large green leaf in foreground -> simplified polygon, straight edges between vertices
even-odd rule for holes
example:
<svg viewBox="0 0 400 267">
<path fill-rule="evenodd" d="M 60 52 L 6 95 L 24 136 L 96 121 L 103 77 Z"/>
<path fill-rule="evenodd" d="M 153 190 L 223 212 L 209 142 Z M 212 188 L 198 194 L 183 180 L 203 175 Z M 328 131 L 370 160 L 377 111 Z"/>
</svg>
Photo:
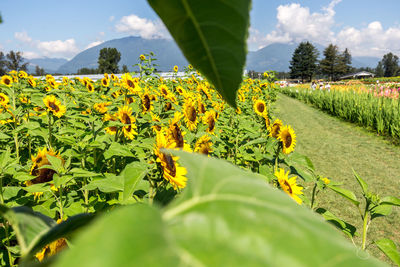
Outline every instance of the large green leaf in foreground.
<svg viewBox="0 0 400 267">
<path fill-rule="evenodd" d="M 74 247 L 61 256 L 56 266 L 211 266 L 378 266 L 383 264 L 358 251 L 335 230 L 320 217 L 304 207 L 298 205 L 285 194 L 269 186 L 261 176 L 244 171 L 224 161 L 180 152 L 181 162 L 188 170 L 189 184 L 179 199 L 163 210 L 141 204 L 123 207 L 100 218 L 74 242 Z"/>
<path fill-rule="evenodd" d="M 164 23 L 187 59 L 195 67 L 211 81 L 227 102 L 232 105 L 235 105 L 236 97 L 236 92 L 241 81 L 247 53 L 246 44 L 248 33 L 250 8 L 251 4 L 251 0 L 171 0 L 167 1 L 163 0 L 148 0 L 149 3 L 157 13 Z"/>
</svg>

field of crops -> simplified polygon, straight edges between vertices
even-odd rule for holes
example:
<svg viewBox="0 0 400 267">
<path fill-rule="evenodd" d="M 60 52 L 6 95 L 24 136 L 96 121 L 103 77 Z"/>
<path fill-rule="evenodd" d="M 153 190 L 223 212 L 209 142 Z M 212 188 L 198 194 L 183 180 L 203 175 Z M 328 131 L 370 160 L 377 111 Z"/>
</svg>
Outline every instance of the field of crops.
<svg viewBox="0 0 400 267">
<path fill-rule="evenodd" d="M 347 121 L 353 122 L 372 130 L 376 131 L 378 134 L 390 136 L 398 140 L 400 137 L 400 103 L 399 98 L 400 86 L 397 84 L 371 85 L 360 84 L 350 85 L 333 85 L 330 90 L 313 90 L 306 85 L 295 87 L 288 87 L 283 89 L 282 92 L 290 96 L 310 104 L 333 115 L 341 118 Z"/>
</svg>

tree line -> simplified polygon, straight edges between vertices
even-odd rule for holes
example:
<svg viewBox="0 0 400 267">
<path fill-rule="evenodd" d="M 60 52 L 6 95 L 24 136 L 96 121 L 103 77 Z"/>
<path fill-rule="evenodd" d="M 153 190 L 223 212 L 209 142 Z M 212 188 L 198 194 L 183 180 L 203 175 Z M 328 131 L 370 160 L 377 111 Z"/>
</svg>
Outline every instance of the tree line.
<svg viewBox="0 0 400 267">
<path fill-rule="evenodd" d="M 293 53 L 290 63 L 290 78 L 301 79 L 303 82 L 310 81 L 317 76 L 326 78 L 330 80 L 338 80 L 341 76 L 363 70 L 375 73 L 376 77 L 392 77 L 400 74 L 399 57 L 390 52 L 384 56 L 375 69 L 369 68 L 361 68 L 359 69 L 352 67 L 352 57 L 348 48 L 343 51 L 339 50 L 338 46 L 330 44 L 323 50 L 323 58 L 319 60 L 319 52 L 316 47 L 307 41 L 300 43 Z"/>
</svg>

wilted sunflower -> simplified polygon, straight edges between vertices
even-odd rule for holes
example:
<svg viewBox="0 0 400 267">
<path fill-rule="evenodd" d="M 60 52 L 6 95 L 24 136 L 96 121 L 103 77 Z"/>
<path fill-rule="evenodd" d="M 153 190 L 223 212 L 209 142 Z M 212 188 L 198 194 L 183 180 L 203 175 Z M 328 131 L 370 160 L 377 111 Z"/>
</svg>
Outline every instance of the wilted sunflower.
<svg viewBox="0 0 400 267">
<path fill-rule="evenodd" d="M 273 137 L 278 138 L 278 135 L 282 126 L 283 125 L 281 120 L 277 119 L 276 119 L 272 125 L 269 130 L 269 136 Z"/>
<path fill-rule="evenodd" d="M 105 77 L 101 79 L 101 85 L 104 87 L 108 87 L 110 83 L 109 79 Z"/>
<path fill-rule="evenodd" d="M 143 113 L 150 112 L 154 109 L 153 104 L 150 97 L 149 93 L 145 92 L 141 97 L 142 109 Z"/>
<path fill-rule="evenodd" d="M 211 149 L 212 144 L 211 139 L 208 135 L 205 135 L 201 137 L 196 141 L 195 148 L 195 152 L 197 152 L 205 155 L 209 155 L 210 152 L 212 152 L 212 147 Z"/>
<path fill-rule="evenodd" d="M 0 93 L 0 105 L 4 107 L 6 107 L 9 102 L 9 98 L 6 94 L 2 93 Z"/>
<path fill-rule="evenodd" d="M 54 115 L 59 118 L 64 115 L 66 111 L 66 107 L 63 105 L 61 105 L 60 101 L 53 95 L 48 95 L 50 96 L 46 96 L 43 100 L 44 103 L 48 109 L 48 111 L 54 112 L 53 113 Z"/>
<path fill-rule="evenodd" d="M 183 105 L 183 110 L 187 127 L 190 131 L 194 131 L 197 127 L 198 122 L 197 117 L 197 112 L 195 107 L 195 103 L 189 98 L 186 98 Z"/>
<path fill-rule="evenodd" d="M 213 110 L 211 110 L 206 112 L 203 118 L 203 123 L 209 126 L 208 127 L 206 130 L 208 133 L 213 134 L 214 134 L 215 127 L 216 121 L 216 112 Z"/>
<path fill-rule="evenodd" d="M 301 191 L 303 188 L 297 185 L 296 182 L 297 176 L 292 177 L 288 179 L 289 171 L 285 173 L 284 169 L 280 168 L 279 170 L 275 171 L 275 175 L 277 178 L 280 186 L 282 190 L 295 200 L 298 204 L 302 204 L 302 200 L 297 196 L 303 194 Z"/>
<path fill-rule="evenodd" d="M 295 150 L 294 149 L 294 148 L 296 144 L 296 136 L 293 129 L 292 130 L 291 126 L 282 126 L 278 135 L 278 141 L 279 139 L 282 143 L 282 147 L 283 153 L 288 154 Z"/>
<path fill-rule="evenodd" d="M 174 149 L 174 142 L 169 142 L 165 133 L 162 129 L 161 131 L 157 132 L 156 141 L 156 145 L 154 153 L 157 157 L 157 162 L 160 162 L 162 167 L 163 172 L 163 176 L 172 186 L 175 190 L 178 188 L 183 188 L 186 186 L 187 178 L 184 176 L 187 174 L 187 170 L 179 165 L 177 161 L 180 158 L 170 154 L 161 152 L 161 149 L 165 148 L 166 149 Z"/>
<path fill-rule="evenodd" d="M 259 99 L 255 101 L 254 104 L 253 108 L 257 115 L 264 117 L 267 115 L 267 108 L 266 103 L 262 100 Z"/>
<path fill-rule="evenodd" d="M 3 75 L 1 79 L 1 83 L 7 86 L 7 87 L 11 87 L 11 86 L 13 82 L 13 80 L 11 76 L 7 75 Z"/>
<path fill-rule="evenodd" d="M 137 127 L 135 123 L 136 121 L 135 117 L 132 116 L 132 108 L 128 106 L 124 106 L 121 108 L 119 108 L 117 114 L 119 119 L 121 123 L 125 124 L 125 125 L 122 129 L 125 137 L 126 137 L 131 140 L 133 140 L 135 135 L 137 135 L 137 132 L 135 131 Z"/>
</svg>

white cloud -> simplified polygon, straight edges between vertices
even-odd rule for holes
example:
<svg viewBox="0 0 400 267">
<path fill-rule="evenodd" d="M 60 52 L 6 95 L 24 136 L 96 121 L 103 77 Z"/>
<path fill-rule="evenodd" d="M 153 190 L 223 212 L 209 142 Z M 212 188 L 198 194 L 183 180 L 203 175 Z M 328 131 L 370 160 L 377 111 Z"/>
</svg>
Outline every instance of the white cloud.
<svg viewBox="0 0 400 267">
<path fill-rule="evenodd" d="M 131 15 L 122 17 L 119 22 L 115 26 L 116 32 L 126 33 L 137 36 L 147 39 L 162 38 L 169 38 L 169 35 L 164 25 L 159 21 L 152 21 L 145 18 L 138 17 L 138 16 L 133 14 Z"/>
<path fill-rule="evenodd" d="M 45 56 L 52 56 L 50 57 L 59 56 L 63 56 L 69 58 L 73 56 L 77 53 L 79 52 L 79 50 L 74 39 L 73 38 L 63 41 L 59 40 L 51 41 L 47 41 L 43 42 L 37 41 L 36 46 Z"/>
<path fill-rule="evenodd" d="M 93 42 L 86 46 L 85 50 L 91 48 L 100 44 L 104 42 L 105 41 L 97 41 Z"/>
<path fill-rule="evenodd" d="M 41 58 L 40 57 L 40 55 L 38 53 L 29 51 L 25 51 L 23 52 L 22 53 L 23 57 L 27 59 Z"/>
<path fill-rule="evenodd" d="M 365 27 L 360 29 L 353 27 L 344 27 L 336 33 L 333 31 L 333 27 L 338 26 L 335 22 L 335 6 L 343 0 L 332 0 L 328 6 L 324 7 L 318 12 L 311 12 L 309 8 L 296 3 L 281 5 L 277 8 L 277 23 L 275 29 L 267 34 L 261 34 L 257 29 L 251 28 L 248 43 L 250 47 L 255 47 L 260 48 L 273 43 L 297 43 L 306 40 L 324 45 L 331 43 L 338 45 L 340 49 L 349 48 L 353 56 L 375 56 L 380 57 L 384 54 L 389 52 L 400 53 L 400 26 L 398 25 L 385 29 L 379 21 L 374 21 L 370 23 Z"/>
<path fill-rule="evenodd" d="M 116 16 L 110 16 L 109 19 L 110 22 L 114 21 L 115 17 Z"/>
<path fill-rule="evenodd" d="M 26 31 L 22 31 L 24 32 L 15 32 L 14 34 L 14 38 L 24 43 L 28 43 L 32 42 L 32 38 L 28 36 L 28 35 Z"/>
</svg>

